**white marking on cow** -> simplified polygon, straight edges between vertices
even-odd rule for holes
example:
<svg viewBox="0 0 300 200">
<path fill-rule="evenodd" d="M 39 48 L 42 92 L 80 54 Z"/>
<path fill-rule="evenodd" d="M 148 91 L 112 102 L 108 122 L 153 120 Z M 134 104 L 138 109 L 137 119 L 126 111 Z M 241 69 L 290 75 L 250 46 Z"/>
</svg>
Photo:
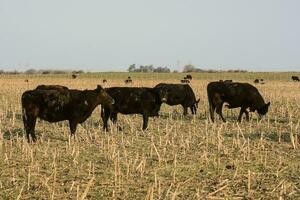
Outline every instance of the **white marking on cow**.
<svg viewBox="0 0 300 200">
<path fill-rule="evenodd" d="M 88 102 L 86 101 L 83 103 L 86 105 L 88 105 Z"/>
</svg>

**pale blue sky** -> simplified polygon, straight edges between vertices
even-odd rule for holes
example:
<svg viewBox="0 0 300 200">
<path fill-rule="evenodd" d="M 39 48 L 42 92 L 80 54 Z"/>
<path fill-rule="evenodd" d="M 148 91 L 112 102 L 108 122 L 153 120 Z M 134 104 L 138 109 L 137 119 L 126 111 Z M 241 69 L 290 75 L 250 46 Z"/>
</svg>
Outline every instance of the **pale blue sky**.
<svg viewBox="0 0 300 200">
<path fill-rule="evenodd" d="M 206 69 L 225 69 L 234 68 L 264 71 L 280 71 L 295 70 L 300 71 L 300 0 L 150 0 L 106 0 L 47 0 L 0 0 L 0 69 L 11 70 L 15 69 L 22 70 L 30 68 L 55 69 L 80 69 L 96 71 L 125 71 L 130 64 L 164 66 L 181 70 L 183 65 L 190 63 L 198 67 Z"/>
</svg>

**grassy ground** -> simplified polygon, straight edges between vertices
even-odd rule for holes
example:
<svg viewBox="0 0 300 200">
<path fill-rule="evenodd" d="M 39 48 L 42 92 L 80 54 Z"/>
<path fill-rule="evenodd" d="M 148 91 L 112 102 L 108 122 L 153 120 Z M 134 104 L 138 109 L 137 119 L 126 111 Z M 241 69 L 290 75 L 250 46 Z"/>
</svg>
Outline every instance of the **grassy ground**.
<svg viewBox="0 0 300 200">
<path fill-rule="evenodd" d="M 150 119 L 148 131 L 141 131 L 142 117 L 138 115 L 129 116 L 119 115 L 119 124 L 123 127 L 123 131 L 118 131 L 114 125 L 108 133 L 103 133 L 99 107 L 95 110 L 91 118 L 78 127 L 75 140 L 69 138 L 69 128 L 66 122 L 52 124 L 38 120 L 36 131 L 39 141 L 35 144 L 28 144 L 25 139 L 21 117 L 20 96 L 25 90 L 34 88 L 40 84 L 59 84 L 74 88 L 94 88 L 105 78 L 109 82 L 104 86 L 124 86 L 123 80 L 129 75 L 134 79 L 133 86 L 153 86 L 160 82 L 178 82 L 185 75 L 180 73 L 173 74 L 113 73 L 90 73 L 71 80 L 70 75 L 24 76 L 0 76 L 0 199 L 169 199 L 300 199 L 300 147 L 298 139 L 300 130 L 299 126 L 300 112 L 300 84 L 290 81 L 291 73 L 209 73 L 193 74 L 194 78 L 191 85 L 200 101 L 200 107 L 197 115 L 182 117 L 182 108 L 163 105 L 161 111 L 161 118 Z M 262 121 L 258 121 L 256 114 L 252 113 L 250 122 L 236 123 L 238 109 L 230 110 L 223 108 L 228 122 L 223 124 L 219 119 L 215 124 L 209 121 L 206 88 L 208 82 L 221 79 L 231 79 L 243 82 L 252 82 L 256 78 L 266 79 L 266 84 L 256 86 L 266 100 L 271 102 L 270 111 Z M 23 81 L 29 79 L 28 83 Z"/>
</svg>

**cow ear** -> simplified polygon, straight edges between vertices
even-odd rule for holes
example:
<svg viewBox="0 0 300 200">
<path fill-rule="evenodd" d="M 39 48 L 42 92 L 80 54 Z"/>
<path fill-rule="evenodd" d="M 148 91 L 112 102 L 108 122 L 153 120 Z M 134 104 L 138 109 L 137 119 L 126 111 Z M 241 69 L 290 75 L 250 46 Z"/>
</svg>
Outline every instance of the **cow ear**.
<svg viewBox="0 0 300 200">
<path fill-rule="evenodd" d="M 195 102 L 198 103 L 199 103 L 200 99 L 200 98 Z"/>
</svg>

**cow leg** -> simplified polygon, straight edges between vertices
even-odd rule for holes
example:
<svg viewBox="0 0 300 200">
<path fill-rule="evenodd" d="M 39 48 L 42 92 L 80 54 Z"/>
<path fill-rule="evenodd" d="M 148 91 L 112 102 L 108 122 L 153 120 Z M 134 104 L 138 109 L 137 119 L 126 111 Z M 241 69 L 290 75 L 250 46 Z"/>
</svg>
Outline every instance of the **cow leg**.
<svg viewBox="0 0 300 200">
<path fill-rule="evenodd" d="M 219 104 L 218 104 L 216 108 L 216 113 L 219 114 L 223 122 L 227 122 L 226 121 L 222 114 L 222 109 L 223 103 Z"/>
<path fill-rule="evenodd" d="M 110 118 L 115 125 L 117 122 L 117 113 L 111 113 L 111 114 Z M 118 130 L 121 131 L 122 131 L 122 129 L 118 124 L 117 126 Z"/>
<path fill-rule="evenodd" d="M 248 121 L 250 121 L 249 113 L 246 109 L 245 111 L 246 119 Z"/>
<path fill-rule="evenodd" d="M 110 115 L 110 111 L 107 109 L 102 109 L 101 114 L 102 119 L 103 123 L 103 130 L 108 131 L 108 120 Z"/>
<path fill-rule="evenodd" d="M 33 108 L 27 108 L 31 111 L 29 113 L 28 110 L 24 108 L 22 108 L 23 110 L 23 115 L 22 115 L 24 127 L 26 133 L 26 137 L 29 144 L 30 142 L 30 135 L 31 137 L 33 142 L 35 142 L 36 141 L 35 130 L 36 121 L 38 110 Z"/>
<path fill-rule="evenodd" d="M 69 119 L 69 123 L 71 135 L 72 137 L 74 135 L 75 137 L 75 134 L 77 126 L 77 122 L 70 120 Z"/>
<path fill-rule="evenodd" d="M 190 109 L 193 115 L 197 114 L 196 113 L 196 107 L 197 106 L 194 105 L 190 106 Z"/>
<path fill-rule="evenodd" d="M 246 115 L 247 120 L 249 121 L 249 114 L 247 110 L 246 112 L 246 107 L 242 106 L 238 117 L 238 122 L 241 122 L 242 116 L 244 112 Z"/>
<path fill-rule="evenodd" d="M 36 121 L 36 117 L 30 117 L 28 120 L 28 127 L 27 127 L 31 137 L 32 141 L 35 142 L 36 142 L 36 137 L 34 132 Z M 27 138 L 28 142 L 30 142 L 29 135 L 29 134 L 27 134 Z"/>
<path fill-rule="evenodd" d="M 110 117 L 110 118 L 114 124 L 117 122 L 117 113 L 112 113 Z"/>
<path fill-rule="evenodd" d="M 213 122 L 214 122 L 214 118 L 215 106 L 211 105 L 209 106 L 210 116 L 210 117 L 212 121 Z"/>
<path fill-rule="evenodd" d="M 23 121 L 23 123 L 26 134 L 26 137 L 29 144 L 30 141 L 30 135 L 29 137 L 30 131 L 30 125 L 29 127 L 27 116 L 25 112 L 26 112 L 24 108 L 23 113 L 23 117 L 22 115 Z"/>
<path fill-rule="evenodd" d="M 34 119 L 33 117 L 32 124 L 31 132 L 30 132 L 33 142 L 36 142 L 37 139 L 35 133 L 35 132 L 36 118 L 37 120 L 36 116 Z"/>
<path fill-rule="evenodd" d="M 31 136 L 32 141 L 35 142 L 36 142 L 35 129 L 36 121 L 36 117 L 30 116 L 29 118 L 28 116 L 27 122 L 27 126 L 25 127 L 26 131 L 27 139 L 30 144 L 30 137 Z M 28 135 L 30 134 L 30 136 Z"/>
<path fill-rule="evenodd" d="M 188 110 L 187 112 L 188 108 L 185 106 L 183 106 L 183 111 L 184 109 L 183 115 L 187 115 L 187 114 Z"/>
<path fill-rule="evenodd" d="M 147 128 L 148 124 L 148 116 L 147 115 L 143 115 L 143 130 L 145 130 Z"/>
</svg>

